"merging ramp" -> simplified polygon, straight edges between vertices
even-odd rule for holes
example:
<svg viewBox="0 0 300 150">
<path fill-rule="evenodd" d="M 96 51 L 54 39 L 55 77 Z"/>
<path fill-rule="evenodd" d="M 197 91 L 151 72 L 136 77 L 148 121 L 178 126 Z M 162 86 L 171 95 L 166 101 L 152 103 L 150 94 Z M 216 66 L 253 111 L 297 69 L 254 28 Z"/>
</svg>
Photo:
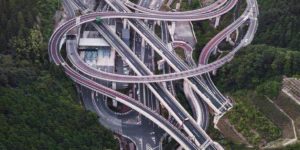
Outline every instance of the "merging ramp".
<svg viewBox="0 0 300 150">
<path fill-rule="evenodd" d="M 65 71 L 75 82 L 92 90 L 101 93 L 118 101 L 137 111 L 152 121 L 164 130 L 182 146 L 186 149 L 223 149 L 218 143 L 213 142 L 207 134 L 196 123 L 176 101 L 158 84 L 154 82 L 168 81 L 182 79 L 188 79 L 194 84 L 199 84 L 199 80 L 194 77 L 210 72 L 222 66 L 232 59 L 237 51 L 241 48 L 249 44 L 252 39 L 257 27 L 257 18 L 258 12 L 256 0 L 247 0 L 247 7 L 242 15 L 234 22 L 218 34 L 207 45 L 204 49 L 203 55 L 200 60 L 206 61 L 212 49 L 219 45 L 220 42 L 245 23 L 250 22 L 248 31 L 244 39 L 228 54 L 220 59 L 208 64 L 202 65 L 196 68 L 191 69 L 181 62 L 176 59 L 173 54 L 166 51 L 160 52 L 163 56 L 169 60 L 169 64 L 178 67 L 175 73 L 159 75 L 155 75 L 148 71 L 136 59 L 132 57 L 129 51 L 122 52 L 123 57 L 127 58 L 127 62 L 133 65 L 138 76 L 128 76 L 112 74 L 99 71 L 92 68 L 83 63 L 79 60 L 72 61 L 73 68 L 69 66 L 67 61 L 60 55 L 60 46 L 65 34 L 72 29 L 85 23 L 94 21 L 97 17 L 106 18 L 123 18 L 128 19 L 134 24 L 138 26 L 135 19 L 163 20 L 174 21 L 189 21 L 209 19 L 217 17 L 227 12 L 233 7 L 234 3 L 228 3 L 221 8 L 214 11 L 202 13 L 198 15 L 190 15 L 188 18 L 183 15 L 162 15 L 151 13 L 134 13 L 122 11 L 123 12 L 96 12 L 87 14 L 70 19 L 57 28 L 52 35 L 50 39 L 48 48 L 50 56 L 55 64 L 63 67 Z M 168 107 L 168 110 L 177 121 L 182 124 L 185 131 L 189 136 L 187 136 L 163 117 L 137 101 L 125 95 L 104 86 L 86 77 L 87 76 L 100 78 L 108 81 L 132 83 L 146 83 L 156 92 L 156 96 L 161 97 L 161 102 Z M 149 43 L 158 48 L 166 47 L 159 42 L 154 44 L 155 40 L 149 34 Z M 217 108 L 220 112 L 227 111 L 226 106 L 221 104 L 220 108 L 225 108 L 224 110 Z M 217 103 L 210 105 L 212 107 L 221 102 L 217 100 Z M 77 52 L 71 52 L 70 55 L 76 55 Z M 216 97 L 209 97 L 209 100 L 216 99 Z M 105 32 L 105 27 L 101 29 Z M 202 87 L 198 85 L 197 89 Z M 105 33 L 110 34 L 107 30 Z M 78 69 L 80 72 L 74 71 Z M 110 39 L 114 39 L 112 36 Z"/>
</svg>

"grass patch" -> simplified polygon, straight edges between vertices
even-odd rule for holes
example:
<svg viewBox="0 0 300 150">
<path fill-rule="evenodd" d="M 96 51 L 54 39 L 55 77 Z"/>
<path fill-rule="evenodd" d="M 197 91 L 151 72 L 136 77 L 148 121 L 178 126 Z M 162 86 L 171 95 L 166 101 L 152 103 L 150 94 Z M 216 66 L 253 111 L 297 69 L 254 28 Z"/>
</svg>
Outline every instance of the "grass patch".
<svg viewBox="0 0 300 150">
<path fill-rule="evenodd" d="M 281 128 L 282 134 L 284 138 L 294 138 L 293 128 L 291 122 L 291 120 L 285 115 L 271 102 L 266 98 L 268 97 L 260 96 L 254 94 L 254 96 L 252 99 L 253 104 L 257 107 L 259 111 L 260 111 L 270 119 L 274 124 L 280 128 Z"/>
<path fill-rule="evenodd" d="M 189 1 L 190 0 L 182 0 L 180 9 L 182 10 L 180 11 L 185 11 L 192 10 L 200 8 L 200 0 L 191 0 L 190 4 Z"/>
<path fill-rule="evenodd" d="M 185 60 L 185 53 L 183 49 L 182 48 L 178 48 L 178 47 L 174 49 L 175 53 L 183 60 Z"/>
<path fill-rule="evenodd" d="M 274 100 L 274 104 L 275 103 L 289 115 L 294 121 L 296 128 L 297 134 L 299 137 L 300 133 L 300 106 L 297 104 L 286 95 L 284 93 L 280 93 L 278 97 Z"/>
</svg>

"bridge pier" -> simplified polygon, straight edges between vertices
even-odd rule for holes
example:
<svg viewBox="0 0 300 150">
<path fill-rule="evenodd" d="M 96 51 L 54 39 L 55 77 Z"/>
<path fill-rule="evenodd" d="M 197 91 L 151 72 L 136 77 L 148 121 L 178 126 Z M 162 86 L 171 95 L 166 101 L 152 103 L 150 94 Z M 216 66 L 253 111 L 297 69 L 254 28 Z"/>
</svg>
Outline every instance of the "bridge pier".
<svg viewBox="0 0 300 150">
<path fill-rule="evenodd" d="M 215 18 L 215 21 L 214 28 L 217 28 L 219 25 L 221 16 L 219 16 Z"/>
<path fill-rule="evenodd" d="M 236 31 L 235 43 L 238 39 L 239 35 L 239 29 L 236 29 L 235 33 Z"/>
<path fill-rule="evenodd" d="M 216 55 L 218 50 L 218 47 L 215 47 L 213 51 L 213 55 Z"/>
<path fill-rule="evenodd" d="M 217 69 L 216 69 L 212 71 L 212 74 L 215 76 L 217 72 Z"/>
<path fill-rule="evenodd" d="M 141 37 L 141 60 L 144 61 L 145 55 L 145 44 L 146 44 L 144 39 L 145 38 Z"/>
<path fill-rule="evenodd" d="M 230 36 L 229 34 L 226 38 L 226 41 L 229 42 L 230 45 L 234 46 L 235 44 L 235 43 Z"/>
<path fill-rule="evenodd" d="M 60 43 L 59 48 L 61 49 L 63 45 L 66 41 L 67 37 L 66 39 L 66 35 L 64 35 L 61 40 Z"/>
<path fill-rule="evenodd" d="M 161 26 L 161 22 L 162 21 L 158 20 L 154 22 L 154 26 L 155 25 Z"/>
<path fill-rule="evenodd" d="M 176 22 L 171 22 L 171 24 L 172 25 L 168 26 L 171 37 L 171 40 L 174 41 L 174 36 L 176 24 Z"/>
<path fill-rule="evenodd" d="M 128 23 L 128 19 L 123 19 L 123 29 L 128 29 L 129 28 Z"/>
<path fill-rule="evenodd" d="M 80 25 L 80 16 L 79 16 L 77 17 L 76 18 L 76 25 L 77 27 L 79 23 Z"/>
<path fill-rule="evenodd" d="M 165 62 L 167 62 L 163 59 L 162 59 L 157 62 L 158 66 L 158 70 L 162 70 L 166 67 L 163 66 L 165 66 Z"/>
</svg>

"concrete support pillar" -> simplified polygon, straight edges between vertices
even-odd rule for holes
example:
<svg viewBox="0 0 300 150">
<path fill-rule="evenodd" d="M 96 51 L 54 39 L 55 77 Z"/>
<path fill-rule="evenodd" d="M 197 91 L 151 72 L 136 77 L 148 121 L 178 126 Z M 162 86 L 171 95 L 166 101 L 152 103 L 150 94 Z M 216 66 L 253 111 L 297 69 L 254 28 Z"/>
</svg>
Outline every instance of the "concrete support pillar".
<svg viewBox="0 0 300 150">
<path fill-rule="evenodd" d="M 168 42 L 167 47 L 169 51 L 173 51 L 173 47 L 171 43 L 169 43 Z"/>
<path fill-rule="evenodd" d="M 118 102 L 114 99 L 113 100 L 113 107 L 117 108 L 116 107 L 118 106 Z M 116 90 L 116 82 L 112 82 L 112 89 Z"/>
<path fill-rule="evenodd" d="M 145 55 L 145 44 L 146 44 L 144 39 L 142 36 L 141 39 L 142 37 L 141 42 L 141 60 L 144 61 Z"/>
<path fill-rule="evenodd" d="M 230 42 L 230 38 L 229 34 L 226 38 L 227 43 L 229 40 Z"/>
<path fill-rule="evenodd" d="M 218 47 L 215 47 L 213 51 L 213 55 L 216 55 L 218 50 Z"/>
<path fill-rule="evenodd" d="M 80 26 L 73 29 L 77 29 L 76 41 L 77 41 L 77 45 L 79 45 L 80 36 L 77 36 L 78 35 L 80 35 L 81 27 L 82 26 Z"/>
<path fill-rule="evenodd" d="M 229 34 L 226 38 L 226 41 L 230 43 L 230 45 L 233 45 L 231 46 L 235 45 L 235 43 L 230 36 Z"/>
<path fill-rule="evenodd" d="M 175 32 L 176 22 L 172 22 L 171 27 L 171 31 L 173 31 L 173 34 Z"/>
<path fill-rule="evenodd" d="M 212 71 L 212 74 L 215 76 L 217 72 L 217 69 L 216 69 Z"/>
<path fill-rule="evenodd" d="M 176 24 L 176 22 L 172 22 L 171 25 L 168 25 L 169 31 L 171 36 L 171 40 L 174 41 L 174 36 Z"/>
<path fill-rule="evenodd" d="M 239 29 L 236 29 L 236 33 L 235 42 L 238 40 L 239 34 Z"/>
<path fill-rule="evenodd" d="M 155 20 L 154 25 L 159 25 L 160 26 L 161 25 L 161 21 L 159 20 L 157 21 L 156 22 Z"/>
<path fill-rule="evenodd" d="M 80 22 L 80 16 L 78 17 L 76 17 L 76 25 L 77 27 Z"/>
<path fill-rule="evenodd" d="M 163 87 L 166 89 L 168 89 L 167 86 L 166 82 L 162 82 Z M 163 70 L 163 69 L 162 68 L 162 70 Z"/>
<path fill-rule="evenodd" d="M 139 97 L 141 99 L 142 103 L 142 104 L 146 105 L 146 92 L 143 92 L 143 96 L 142 94 L 143 97 L 141 97 L 141 93 Z M 145 84 L 139 84 L 139 89 L 141 85 L 143 89 L 143 91 L 146 91 L 146 89 Z"/>
<path fill-rule="evenodd" d="M 123 29 L 128 29 L 128 19 L 123 19 Z"/>
<path fill-rule="evenodd" d="M 157 62 L 158 66 L 158 70 L 162 70 L 165 66 L 165 61 L 166 60 L 162 59 Z"/>
<path fill-rule="evenodd" d="M 142 36 L 141 39 L 142 37 L 141 42 L 141 46 L 144 47 L 145 47 L 145 40 Z"/>
<path fill-rule="evenodd" d="M 62 38 L 62 40 L 60 42 L 59 48 L 61 49 L 64 44 L 65 43 L 67 39 L 66 35 L 65 34 Z"/>
<path fill-rule="evenodd" d="M 214 28 L 217 28 L 219 25 L 220 20 L 221 16 L 219 16 L 215 18 L 215 23 Z"/>
</svg>

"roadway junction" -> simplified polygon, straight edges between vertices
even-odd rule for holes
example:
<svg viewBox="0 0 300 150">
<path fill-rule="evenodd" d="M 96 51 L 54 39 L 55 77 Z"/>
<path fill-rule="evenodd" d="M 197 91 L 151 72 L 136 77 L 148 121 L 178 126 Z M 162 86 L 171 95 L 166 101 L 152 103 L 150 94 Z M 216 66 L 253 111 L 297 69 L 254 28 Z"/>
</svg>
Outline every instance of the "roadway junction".
<svg viewBox="0 0 300 150">
<path fill-rule="evenodd" d="M 152 128 L 140 122 L 134 125 L 115 124 L 123 118 L 113 120 L 117 117 L 111 113 L 105 113 L 104 108 L 99 108 L 100 103 L 97 98 L 99 94 L 125 105 L 138 113 L 129 113 L 123 117 L 135 116 L 140 113 L 148 122 L 158 125 L 156 131 L 162 130 L 179 143 L 182 149 L 223 149 L 221 145 L 214 141 L 206 134 L 205 130 L 208 125 L 208 109 L 212 110 L 215 117 L 214 123 L 216 124 L 219 118 L 233 107 L 231 102 L 216 88 L 211 79 L 209 73 L 214 71 L 231 61 L 238 50 L 250 44 L 257 29 L 258 6 L 256 0 L 246 0 L 247 5 L 243 13 L 224 29 L 208 42 L 201 52 L 198 64 L 195 63 L 192 58 L 187 59 L 187 63 L 183 61 L 167 46 L 168 42 L 168 35 L 164 34 L 163 41 L 154 34 L 149 28 L 153 28 L 149 22 L 154 22 L 159 21 L 165 24 L 168 22 L 191 21 L 199 21 L 218 18 L 232 10 L 238 4 L 238 0 L 218 0 L 208 6 L 195 10 L 179 12 L 165 12 L 147 8 L 147 6 L 136 4 L 126 0 L 104 0 L 105 4 L 103 8 L 98 7 L 94 10 L 90 9 L 80 0 L 63 0 L 63 5 L 66 10 L 68 19 L 58 26 L 54 31 L 49 41 L 48 50 L 51 61 L 62 67 L 67 75 L 78 85 L 87 89 L 91 95 L 88 99 L 92 99 L 91 103 L 94 109 L 100 117 L 106 118 L 99 122 L 106 124 L 108 128 L 119 134 L 127 137 L 134 142 L 137 149 L 145 149 L 147 148 L 132 138 L 130 133 L 120 132 L 118 128 L 124 128 L 130 130 L 141 128 Z M 101 70 L 87 64 L 80 56 L 78 49 L 78 41 L 81 37 L 82 30 L 88 28 L 87 24 L 93 27 L 113 48 L 134 73 L 133 75 L 118 74 Z M 132 29 L 140 41 L 140 45 L 147 43 L 147 51 L 152 50 L 160 56 L 172 70 L 162 74 L 155 74 L 153 70 L 146 65 L 144 60 L 132 50 L 116 32 L 109 27 L 109 20 L 122 20 L 124 29 Z M 151 108 L 131 96 L 122 93 L 104 83 L 134 84 L 146 88 L 156 103 L 168 112 L 169 117 L 163 116 L 161 112 L 155 107 Z M 211 54 L 218 49 L 219 44 L 226 39 L 231 38 L 231 35 L 245 26 L 248 28 L 245 34 L 235 39 L 232 50 L 227 54 L 221 58 L 210 63 L 208 61 Z M 170 90 L 172 86 L 172 82 L 178 80 L 184 80 L 185 93 L 193 111 L 192 116 L 186 111 L 174 96 L 174 91 Z M 194 50 L 190 45 L 182 41 L 173 41 L 171 49 L 179 46 L 190 53 Z M 61 54 L 64 45 L 66 45 L 66 57 Z M 161 149 L 161 142 L 155 142 L 159 149 Z M 140 50 L 141 48 L 137 45 L 134 49 Z M 167 31 L 167 24 L 162 30 Z M 74 11 L 79 10 L 79 14 Z"/>
</svg>

